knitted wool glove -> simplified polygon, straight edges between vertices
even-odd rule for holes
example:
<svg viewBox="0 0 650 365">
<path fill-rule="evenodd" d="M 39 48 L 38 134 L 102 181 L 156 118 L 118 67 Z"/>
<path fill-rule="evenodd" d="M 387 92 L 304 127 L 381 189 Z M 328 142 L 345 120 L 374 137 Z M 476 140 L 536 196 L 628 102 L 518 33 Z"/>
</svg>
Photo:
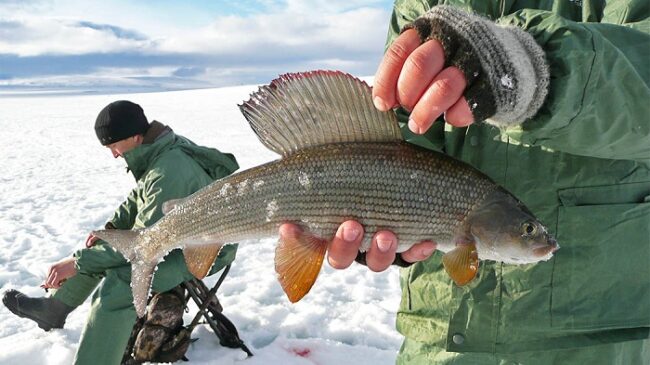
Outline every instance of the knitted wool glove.
<svg viewBox="0 0 650 365">
<path fill-rule="evenodd" d="M 413 23 L 406 26 L 404 30 L 414 28 L 418 33 L 422 42 L 432 39 L 439 41 L 444 49 L 446 66 L 453 65 L 460 69 L 466 77 L 467 85 L 464 95 L 476 121 L 483 121 L 501 127 L 518 124 L 535 115 L 546 97 L 549 84 L 549 73 L 543 50 L 528 33 L 518 28 L 510 26 L 500 26 L 487 19 L 451 6 L 436 6 Z"/>
</svg>

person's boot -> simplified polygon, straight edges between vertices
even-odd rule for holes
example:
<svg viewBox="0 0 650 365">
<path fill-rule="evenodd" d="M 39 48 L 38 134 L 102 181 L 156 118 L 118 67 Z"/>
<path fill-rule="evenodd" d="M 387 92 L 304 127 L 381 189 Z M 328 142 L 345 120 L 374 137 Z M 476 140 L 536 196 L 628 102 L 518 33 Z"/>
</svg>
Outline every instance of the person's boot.
<svg viewBox="0 0 650 365">
<path fill-rule="evenodd" d="M 67 316 L 74 308 L 54 298 L 49 297 L 31 298 L 16 290 L 11 289 L 5 292 L 2 299 L 5 306 L 13 313 L 20 317 L 30 319 L 36 322 L 41 329 L 48 331 L 54 328 L 63 328 Z"/>
</svg>

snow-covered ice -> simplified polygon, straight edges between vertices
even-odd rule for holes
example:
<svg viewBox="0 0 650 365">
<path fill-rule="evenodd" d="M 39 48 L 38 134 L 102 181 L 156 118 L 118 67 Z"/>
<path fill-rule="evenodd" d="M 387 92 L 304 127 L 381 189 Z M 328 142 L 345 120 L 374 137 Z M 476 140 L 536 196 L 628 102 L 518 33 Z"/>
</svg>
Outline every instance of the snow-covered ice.
<svg viewBox="0 0 650 365">
<path fill-rule="evenodd" d="M 226 88 L 141 94 L 19 97 L 0 97 L 0 247 L 0 292 L 14 288 L 33 296 L 45 295 L 40 287 L 50 264 L 81 248 L 89 231 L 100 228 L 134 185 L 133 176 L 126 173 L 123 159 L 113 159 L 109 151 L 99 145 L 93 130 L 94 119 L 101 108 L 113 100 L 126 99 L 139 103 L 148 117 L 169 125 L 178 133 L 198 143 L 234 153 L 243 170 L 273 159 L 277 156 L 264 148 L 246 124 L 237 107 L 258 86 L 240 86 Z M 400 299 L 398 269 L 376 274 L 355 263 L 349 270 L 337 271 L 325 264 L 317 282 L 308 295 L 297 304 L 290 304 L 276 279 L 273 266 L 274 240 L 243 242 L 231 271 L 218 293 L 226 315 L 236 324 L 242 338 L 256 356 L 246 359 L 243 351 L 222 348 L 207 325 L 200 325 L 192 335 L 199 338 L 186 354 L 192 364 L 232 364 L 265 365 L 342 364 L 371 365 L 393 364 L 402 338 L 394 328 L 395 315 Z M 44 333 L 31 321 L 18 318 L 0 304 L 0 364 L 67 364 L 71 362 L 89 309 L 88 301 L 69 316 L 65 328 Z M 193 306 L 184 319 L 188 324 L 197 310 Z M 209 285 L 217 281 L 214 277 L 206 279 Z"/>
</svg>

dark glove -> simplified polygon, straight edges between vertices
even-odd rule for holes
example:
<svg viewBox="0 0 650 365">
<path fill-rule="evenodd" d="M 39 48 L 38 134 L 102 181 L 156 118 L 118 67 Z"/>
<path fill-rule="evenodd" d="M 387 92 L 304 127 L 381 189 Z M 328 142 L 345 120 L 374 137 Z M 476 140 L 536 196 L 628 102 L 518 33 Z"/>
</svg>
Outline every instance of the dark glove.
<svg viewBox="0 0 650 365">
<path fill-rule="evenodd" d="M 397 253 L 394 260 L 391 264 L 400 267 L 404 267 L 402 268 L 408 267 L 414 264 L 415 263 L 408 262 L 403 259 L 401 254 Z M 359 251 L 355 260 L 356 262 L 365 266 L 367 266 L 366 257 L 366 252 L 363 252 Z"/>
<path fill-rule="evenodd" d="M 532 36 L 519 28 L 508 26 L 500 26 L 487 19 L 451 6 L 437 6 L 403 29 L 416 29 L 423 43 L 431 38 L 440 41 L 445 53 L 446 66 L 453 65 L 460 69 L 466 77 L 467 87 L 464 94 L 476 121 L 486 120 L 490 124 L 502 127 L 518 124 L 535 115 L 543 103 L 548 91 L 549 73 L 544 53 Z"/>
</svg>

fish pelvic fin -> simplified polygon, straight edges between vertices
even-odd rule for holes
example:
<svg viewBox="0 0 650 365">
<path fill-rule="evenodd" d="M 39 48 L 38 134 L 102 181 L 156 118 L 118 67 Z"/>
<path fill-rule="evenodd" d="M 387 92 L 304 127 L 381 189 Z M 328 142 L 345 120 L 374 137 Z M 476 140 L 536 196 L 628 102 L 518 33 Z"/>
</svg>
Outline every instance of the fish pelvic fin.
<svg viewBox="0 0 650 365">
<path fill-rule="evenodd" d="M 283 237 L 276 246 L 275 257 L 275 269 L 280 283 L 289 300 L 293 303 L 297 302 L 307 294 L 315 282 L 320 271 L 327 248 L 328 244 L 326 241 L 306 233 L 301 232 L 288 237 Z"/>
<path fill-rule="evenodd" d="M 474 279 L 478 271 L 479 265 L 478 254 L 474 243 L 458 244 L 456 248 L 446 253 L 442 259 L 444 268 L 455 283 L 459 286 L 464 286 Z"/>
<path fill-rule="evenodd" d="M 204 245 L 187 247 L 183 249 L 183 253 L 188 270 L 198 279 L 202 279 L 206 276 L 213 264 L 223 245 L 220 243 L 215 243 L 213 244 L 208 244 Z"/>
<path fill-rule="evenodd" d="M 121 254 L 129 261 L 134 261 L 137 259 L 135 249 L 138 240 L 142 237 L 142 232 L 146 229 L 126 230 L 108 229 L 110 230 L 104 230 L 92 231 L 91 234 L 106 242 Z"/>
<path fill-rule="evenodd" d="M 382 112 L 375 108 L 372 101 L 371 88 L 367 83 L 348 74 L 338 71 L 319 71 L 285 74 L 274 80 L 269 85 L 263 86 L 239 107 L 242 113 L 262 143 L 271 150 L 284 156 L 305 148 L 333 143 L 356 142 L 397 142 L 403 140 L 394 111 Z"/>
<path fill-rule="evenodd" d="M 141 260 L 131 261 L 132 274 L 131 272 L 131 284 L 133 299 L 133 303 L 137 314 L 140 318 L 144 316 L 146 312 L 146 308 L 151 290 L 151 285 L 154 271 L 157 265 L 157 262 L 151 263 Z"/>
</svg>

